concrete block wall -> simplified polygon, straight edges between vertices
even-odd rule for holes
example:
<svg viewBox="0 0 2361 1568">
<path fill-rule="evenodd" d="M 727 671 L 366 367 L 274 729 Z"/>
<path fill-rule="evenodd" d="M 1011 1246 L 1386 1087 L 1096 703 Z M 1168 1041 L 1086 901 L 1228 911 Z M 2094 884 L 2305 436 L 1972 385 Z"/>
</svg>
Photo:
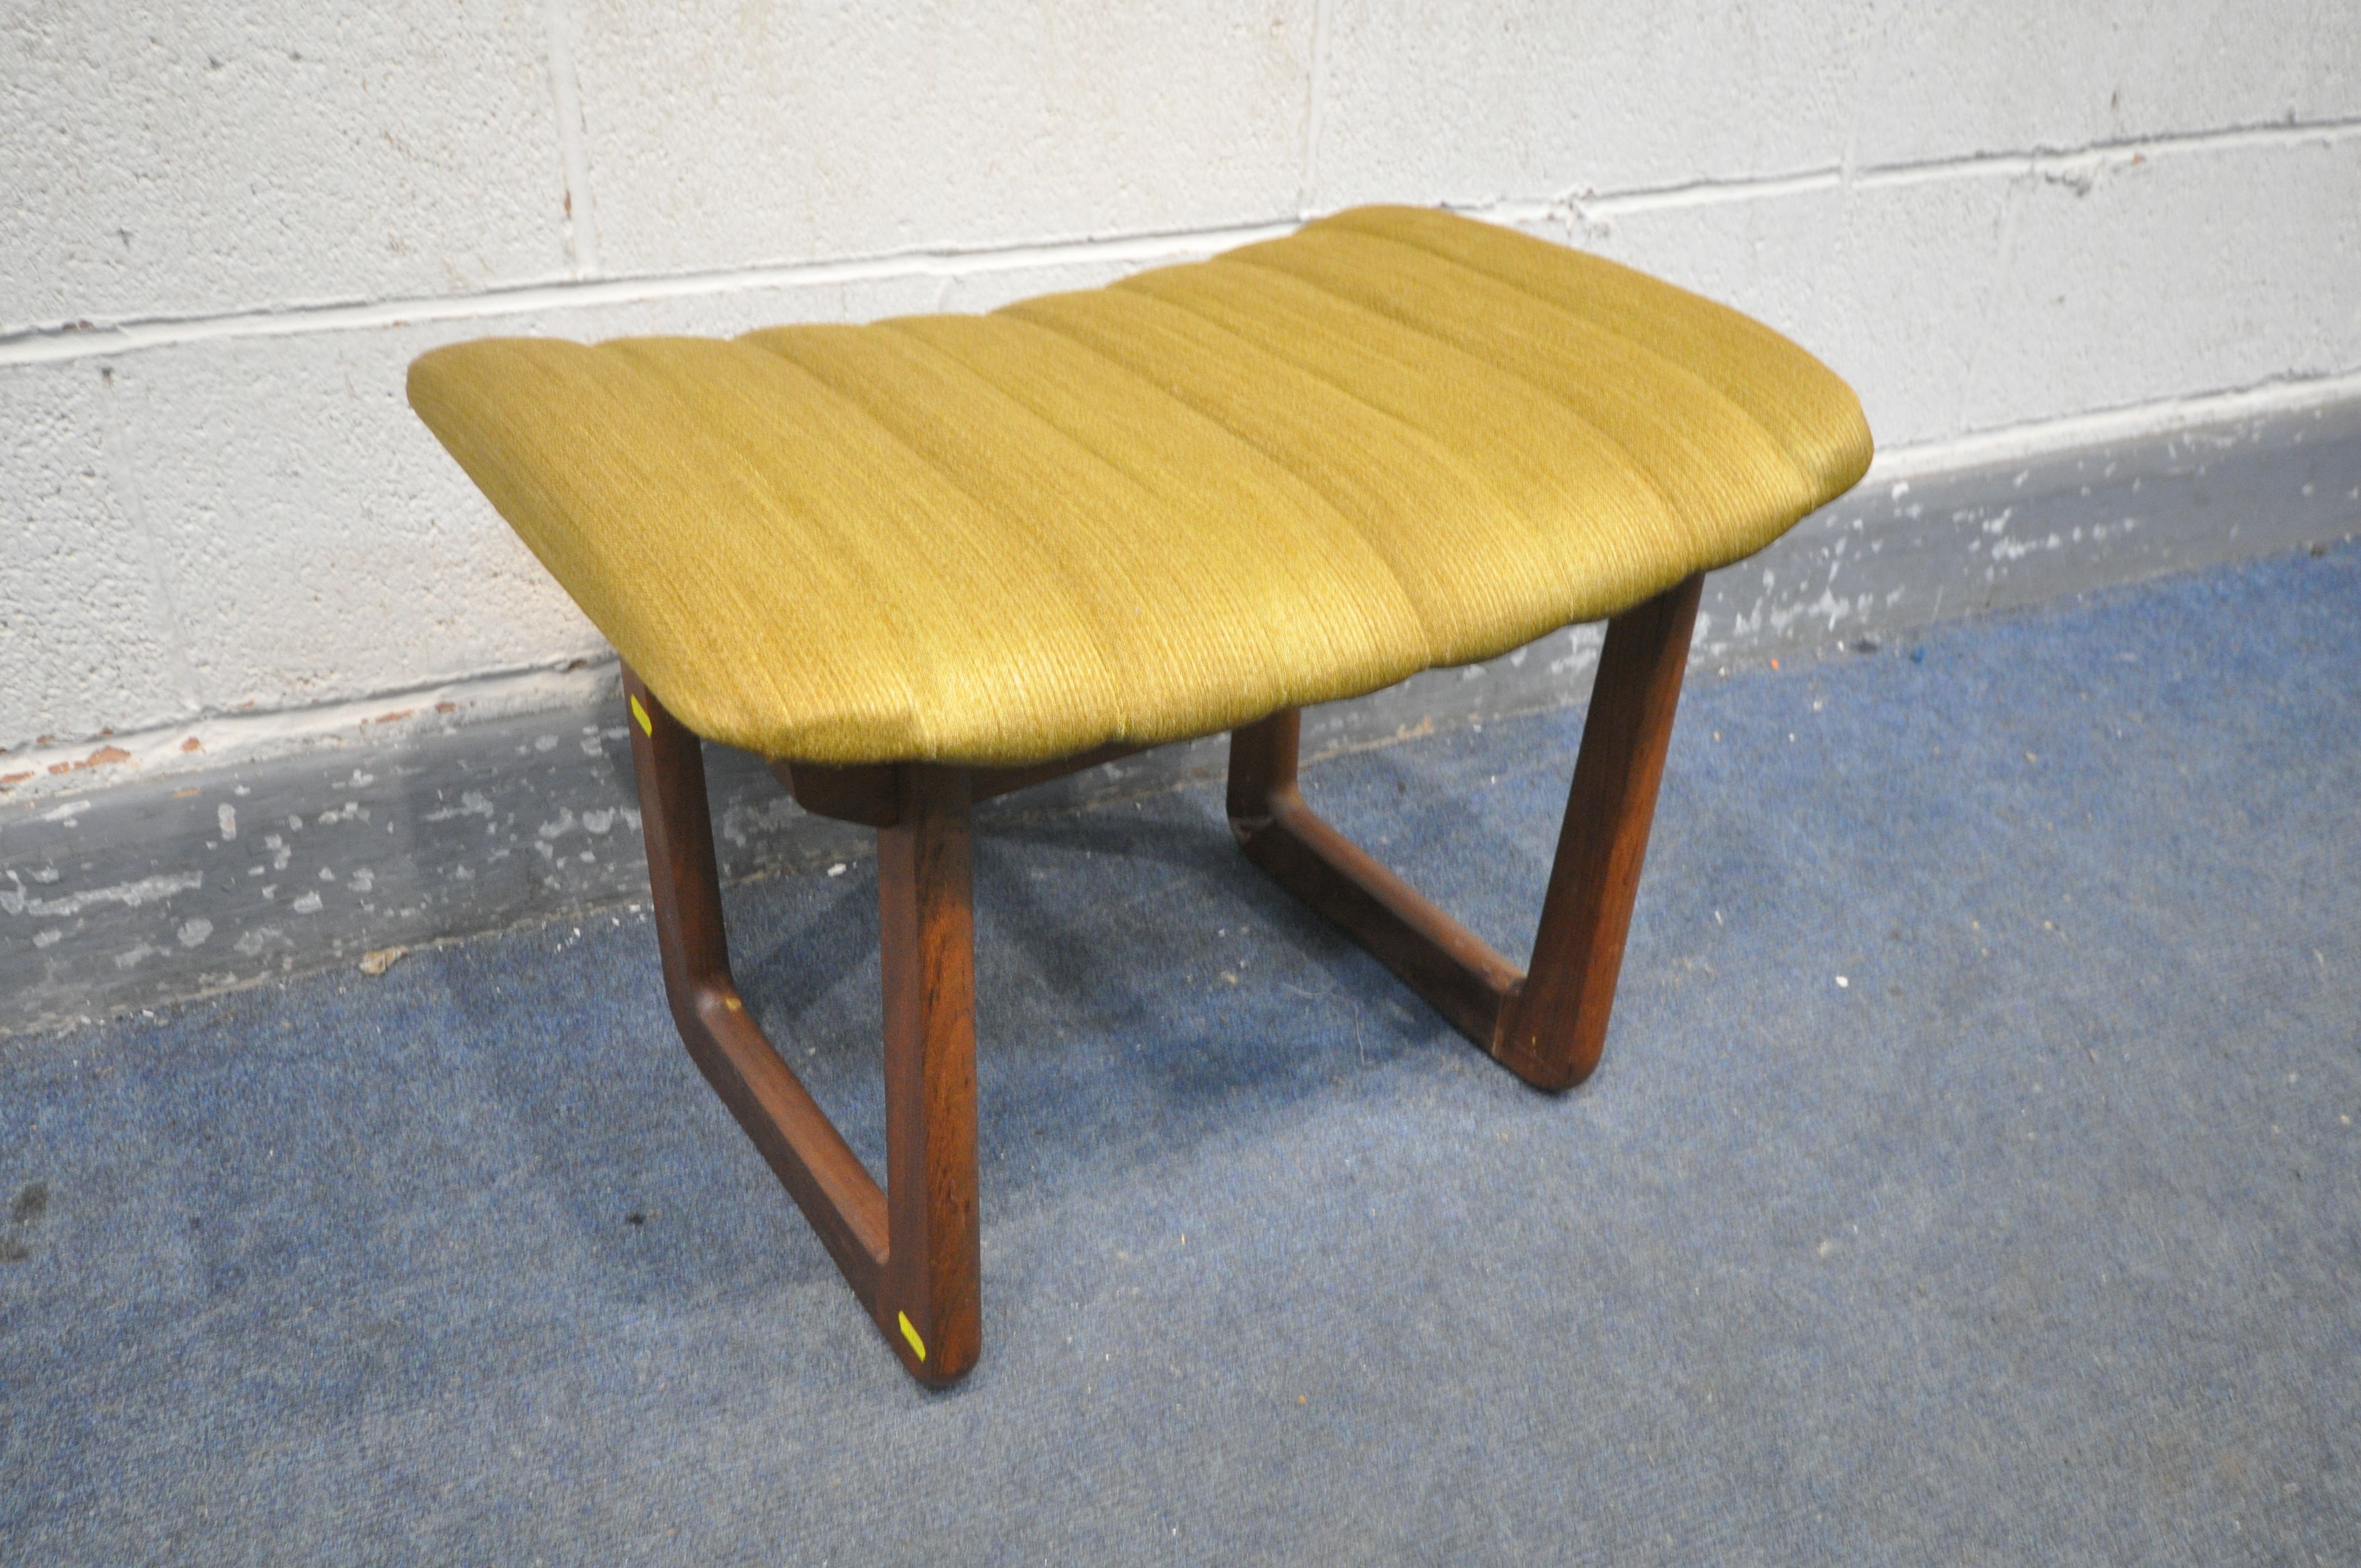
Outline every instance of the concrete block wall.
<svg viewBox="0 0 2361 1568">
<path fill-rule="evenodd" d="M 2325 400 L 2361 391 L 2361 32 L 2347 0 L 2177 0 L 2063 8 L 2026 0 L 1593 5 L 1490 3 L 930 0 L 407 5 L 279 0 L 153 8 L 54 0 L 7 8 L 0 44 L 0 778 L 17 790 L 104 776 L 440 702 L 533 701 L 604 647 L 405 409 L 403 367 L 434 344 L 497 332 L 604 336 L 974 308 L 1218 249 L 1357 201 L 1444 203 L 1620 258 L 1753 312 L 1810 346 L 1861 388 L 1889 466 L 1932 467 L 1997 440 L 2064 442 L 2102 413 L 2115 434 L 2253 396 Z"/>
</svg>

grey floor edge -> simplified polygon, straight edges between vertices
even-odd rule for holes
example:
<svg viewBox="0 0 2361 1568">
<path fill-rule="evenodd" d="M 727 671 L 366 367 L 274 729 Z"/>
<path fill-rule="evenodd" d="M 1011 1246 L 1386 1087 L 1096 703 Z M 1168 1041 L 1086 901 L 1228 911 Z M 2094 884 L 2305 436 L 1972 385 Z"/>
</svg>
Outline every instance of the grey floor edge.
<svg viewBox="0 0 2361 1568">
<path fill-rule="evenodd" d="M 0 1033 L 49 1028 L 641 897 L 646 882 L 619 699 L 591 707 L 456 726 L 401 741 L 0 804 Z M 1708 578 L 1692 661 L 1692 680 L 1771 657 L 1824 656 L 1948 620 L 2348 537 L 2361 525 L 2361 399 L 1862 488 L 1808 519 L 1766 553 Z M 1307 716 L 1307 759 L 1584 700 L 1601 635 L 1593 625 L 1561 631 L 1485 665 L 1437 672 Z M 725 877 L 832 869 L 867 852 L 868 834 L 797 811 L 755 759 L 716 749 L 710 765 Z M 986 819 L 1005 822 L 1165 788 L 1221 767 L 1225 743 L 1216 738 L 1142 755 L 984 807 Z"/>
</svg>

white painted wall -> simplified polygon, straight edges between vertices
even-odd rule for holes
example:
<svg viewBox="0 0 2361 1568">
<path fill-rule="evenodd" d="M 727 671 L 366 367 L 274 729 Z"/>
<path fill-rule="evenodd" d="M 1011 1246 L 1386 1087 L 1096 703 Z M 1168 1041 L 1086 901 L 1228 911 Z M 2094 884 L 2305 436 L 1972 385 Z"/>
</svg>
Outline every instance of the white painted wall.
<svg viewBox="0 0 2361 1568">
<path fill-rule="evenodd" d="M 2064 440 L 2091 414 L 2171 422 L 2197 400 L 2275 388 L 2323 397 L 2361 390 L 2361 25 L 2351 0 L 2174 0 L 2064 6 L 2036 0 L 1406 4 L 1378 0 L 730 0 L 362 5 L 354 0 L 203 0 L 171 9 L 88 0 L 4 0 L 0 53 L 0 779 L 121 744 L 139 758 L 449 695 L 543 688 L 487 680 L 599 656 L 602 646 L 405 409 L 403 367 L 433 345 L 489 333 L 727 332 L 774 322 L 972 308 L 1218 248 L 1356 201 L 1443 203 L 1616 256 L 1752 311 L 1811 346 L 1859 386 L 1883 448 L 1923 466 L 1995 431 Z"/>
</svg>

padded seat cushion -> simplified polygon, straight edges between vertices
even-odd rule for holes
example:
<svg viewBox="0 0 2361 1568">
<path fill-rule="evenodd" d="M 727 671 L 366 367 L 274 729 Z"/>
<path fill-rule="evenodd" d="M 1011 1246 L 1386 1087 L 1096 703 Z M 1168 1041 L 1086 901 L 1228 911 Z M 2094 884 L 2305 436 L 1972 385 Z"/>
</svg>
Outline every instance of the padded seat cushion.
<svg viewBox="0 0 2361 1568">
<path fill-rule="evenodd" d="M 1787 339 L 1741 314 L 1596 257 L 1441 212 L 1388 207 L 1345 211 L 1280 239 L 990 313 L 772 329 L 736 339 L 485 340 L 434 350 L 410 367 L 412 406 L 667 708 L 697 733 L 772 757 L 818 762 L 1030 763 L 1108 743 L 1150 744 L 1230 729 L 1279 708 L 1361 695 L 1429 667 L 1488 659 L 1566 623 L 1612 615 L 1694 574 L 1751 554 L 1862 476 L 1872 447 L 1857 400 L 1841 380 Z"/>
</svg>

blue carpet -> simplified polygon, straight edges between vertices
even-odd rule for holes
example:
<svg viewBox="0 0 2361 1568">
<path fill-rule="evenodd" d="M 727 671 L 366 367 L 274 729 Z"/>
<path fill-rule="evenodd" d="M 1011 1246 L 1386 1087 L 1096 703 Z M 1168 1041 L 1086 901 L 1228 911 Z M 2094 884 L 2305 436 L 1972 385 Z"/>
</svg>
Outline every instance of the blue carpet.
<svg viewBox="0 0 2361 1568">
<path fill-rule="evenodd" d="M 949 1396 L 913 1388 L 671 1035 L 645 916 L 628 912 L 415 954 L 380 980 L 326 975 L 0 1049 L 0 1559 L 28 1563 L 2350 1563 L 2361 1560 L 2361 550 L 2218 570 L 2011 619 L 1954 625 L 1843 662 L 1693 681 L 1676 734 L 1605 1068 L 1567 1098 L 1526 1091 L 1243 862 L 1208 786 L 1078 816 L 991 807 L 978 862 L 985 1358 Z M 1306 774 L 1314 803 L 1513 957 L 1527 950 L 1580 716 L 1562 713 L 1351 756 Z M 872 868 L 735 890 L 741 978 L 768 1025 L 873 1163 L 879 1157 Z"/>
</svg>

